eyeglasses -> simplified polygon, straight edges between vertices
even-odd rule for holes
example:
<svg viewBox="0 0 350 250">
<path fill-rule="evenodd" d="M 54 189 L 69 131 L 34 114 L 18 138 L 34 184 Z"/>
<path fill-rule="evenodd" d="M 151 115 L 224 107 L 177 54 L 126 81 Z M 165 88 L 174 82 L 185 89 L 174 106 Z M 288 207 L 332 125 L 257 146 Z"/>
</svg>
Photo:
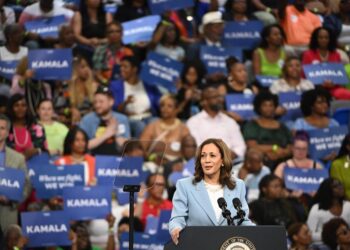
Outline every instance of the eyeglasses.
<svg viewBox="0 0 350 250">
<path fill-rule="evenodd" d="M 165 183 L 160 183 L 156 182 L 155 181 L 154 186 L 159 187 L 165 187 Z"/>
</svg>

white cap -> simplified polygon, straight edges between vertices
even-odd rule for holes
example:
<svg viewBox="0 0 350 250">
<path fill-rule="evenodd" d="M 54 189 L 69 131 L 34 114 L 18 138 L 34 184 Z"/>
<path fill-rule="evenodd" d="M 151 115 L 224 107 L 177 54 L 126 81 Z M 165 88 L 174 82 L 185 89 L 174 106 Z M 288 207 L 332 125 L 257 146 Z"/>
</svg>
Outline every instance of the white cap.
<svg viewBox="0 0 350 250">
<path fill-rule="evenodd" d="M 205 14 L 202 18 L 202 23 L 199 28 L 200 33 L 203 33 L 203 29 L 205 25 L 213 23 L 224 23 L 224 22 L 222 18 L 222 13 L 218 11 L 212 11 L 214 12 L 209 12 Z"/>
</svg>

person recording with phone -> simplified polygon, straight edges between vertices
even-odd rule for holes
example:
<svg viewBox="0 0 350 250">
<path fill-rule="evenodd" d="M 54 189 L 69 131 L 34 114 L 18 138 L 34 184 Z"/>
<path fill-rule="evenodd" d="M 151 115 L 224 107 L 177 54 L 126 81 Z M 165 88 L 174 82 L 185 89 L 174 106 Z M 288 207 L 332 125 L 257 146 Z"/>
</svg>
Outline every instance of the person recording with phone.
<svg viewBox="0 0 350 250">
<path fill-rule="evenodd" d="M 246 190 L 244 182 L 239 179 L 233 179 L 231 172 L 232 166 L 231 153 L 227 145 L 220 139 L 211 138 L 204 141 L 200 146 L 196 156 L 194 177 L 190 177 L 182 179 L 177 182 L 176 189 L 173 199 L 173 208 L 169 224 L 169 229 L 173 242 L 177 245 L 179 241 L 180 231 L 187 226 L 223 226 L 240 224 L 250 226 L 255 225 L 248 219 L 249 209 L 245 198 Z M 241 204 L 236 203 L 238 198 Z"/>
</svg>

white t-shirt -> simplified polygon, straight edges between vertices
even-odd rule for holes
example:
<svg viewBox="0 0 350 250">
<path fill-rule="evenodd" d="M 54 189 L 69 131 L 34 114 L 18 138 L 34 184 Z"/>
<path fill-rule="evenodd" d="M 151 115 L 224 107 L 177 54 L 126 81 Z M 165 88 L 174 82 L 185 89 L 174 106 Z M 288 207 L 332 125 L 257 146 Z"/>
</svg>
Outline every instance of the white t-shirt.
<svg viewBox="0 0 350 250">
<path fill-rule="evenodd" d="M 136 113 L 128 118 L 132 119 L 145 118 L 140 116 L 144 115 L 148 109 L 149 111 L 151 107 L 151 103 L 146 91 L 144 85 L 142 81 L 140 81 L 135 85 L 130 84 L 125 81 L 124 84 L 124 100 L 126 100 L 130 94 L 134 97 L 134 101 L 133 102 L 126 105 L 126 111 L 132 113 Z M 151 116 L 150 112 L 148 116 Z"/>
<path fill-rule="evenodd" d="M 220 184 L 216 185 L 207 183 L 204 181 L 205 186 L 208 193 L 209 198 L 215 213 L 217 221 L 219 221 L 221 216 L 222 216 L 222 211 L 218 204 L 217 200 L 222 197 L 224 196 L 224 190 L 222 186 Z"/>
<path fill-rule="evenodd" d="M 20 46 L 19 52 L 17 53 L 13 53 L 9 51 L 8 50 L 5 46 L 1 46 L 0 49 L 0 60 L 5 61 L 20 60 L 24 57 L 28 55 L 28 48 L 26 47 Z"/>
<path fill-rule="evenodd" d="M 12 9 L 8 7 L 4 6 L 3 9 L 4 9 L 4 13 L 6 18 L 5 22 L 3 23 L 0 22 L 0 41 L 5 41 L 5 37 L 3 32 L 6 26 L 10 24 L 12 24 L 16 22 L 15 18 L 15 14 L 13 10 L 14 9 Z"/>
<path fill-rule="evenodd" d="M 350 25 L 343 24 L 342 26 L 342 30 L 340 35 L 338 39 L 338 42 L 343 45 L 348 45 L 350 42 Z"/>
</svg>

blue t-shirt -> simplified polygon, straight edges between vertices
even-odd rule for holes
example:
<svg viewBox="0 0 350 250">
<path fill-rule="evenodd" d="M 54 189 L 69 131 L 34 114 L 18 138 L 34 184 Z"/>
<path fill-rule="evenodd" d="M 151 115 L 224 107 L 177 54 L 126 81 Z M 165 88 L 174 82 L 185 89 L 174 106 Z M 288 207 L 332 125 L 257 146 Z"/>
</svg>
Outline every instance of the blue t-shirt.
<svg viewBox="0 0 350 250">
<path fill-rule="evenodd" d="M 298 118 L 295 122 L 293 126 L 293 129 L 296 130 L 302 130 L 307 131 L 316 129 L 320 129 L 316 127 L 315 127 L 310 124 L 303 118 Z M 335 120 L 331 118 L 330 119 L 329 124 L 327 128 L 336 127 L 340 126 L 339 125 L 339 123 Z"/>
</svg>

